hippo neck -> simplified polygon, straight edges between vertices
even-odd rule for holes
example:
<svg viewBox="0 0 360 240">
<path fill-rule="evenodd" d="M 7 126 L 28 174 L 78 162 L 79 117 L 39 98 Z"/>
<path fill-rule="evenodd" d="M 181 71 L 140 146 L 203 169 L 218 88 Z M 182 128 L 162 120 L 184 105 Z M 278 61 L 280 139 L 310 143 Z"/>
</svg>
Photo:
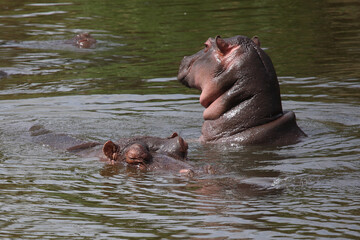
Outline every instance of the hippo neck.
<svg viewBox="0 0 360 240">
<path fill-rule="evenodd" d="M 256 126 L 239 131 L 230 133 L 225 136 L 218 136 L 206 134 L 201 136 L 200 139 L 201 142 L 236 142 L 242 144 L 270 144 L 281 145 L 292 144 L 298 142 L 300 137 L 307 136 L 297 125 L 295 115 L 291 110 L 278 116 L 272 121 Z M 206 125 L 206 120 L 203 126 L 203 130 L 204 132 L 204 127 L 207 128 L 211 127 Z"/>
<path fill-rule="evenodd" d="M 219 139 L 228 137 L 251 128 L 265 124 L 274 120 L 282 115 L 282 111 L 281 102 L 278 100 L 276 101 L 269 96 L 264 97 L 264 93 L 258 93 L 248 98 L 243 99 L 239 102 L 232 108 L 226 112 L 217 119 L 213 120 L 205 120 L 202 129 L 202 134 L 205 141 L 216 141 Z"/>
</svg>

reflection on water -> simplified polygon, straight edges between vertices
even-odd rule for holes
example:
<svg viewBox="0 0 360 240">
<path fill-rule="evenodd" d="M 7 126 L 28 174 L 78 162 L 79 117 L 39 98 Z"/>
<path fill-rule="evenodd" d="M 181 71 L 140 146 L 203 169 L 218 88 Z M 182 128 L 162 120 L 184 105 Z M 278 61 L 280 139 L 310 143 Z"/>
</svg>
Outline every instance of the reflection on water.
<svg viewBox="0 0 360 240">
<path fill-rule="evenodd" d="M 360 237 L 359 210 L 360 129 L 359 94 L 359 3 L 355 1 L 265 1 L 181 1 L 176 3 L 132 1 L 121 3 L 114 1 L 29 2 L 0 0 L 0 71 L 7 72 L 0 79 L 0 236 L 9 239 L 49 238 L 94 239 L 130 238 L 215 239 L 289 239 L 305 238 L 310 239 L 356 239 Z M 298 123 L 310 137 L 295 145 L 278 147 L 223 145 L 201 145 L 194 141 L 200 134 L 203 110 L 198 101 L 198 92 L 184 88 L 176 81 L 177 69 L 181 58 L 198 50 L 206 39 L 220 34 L 225 38 L 238 34 L 259 36 L 264 47 L 272 58 L 279 76 L 284 108 L 293 110 L 297 115 Z M 198 168 L 206 164 L 215 165 L 218 171 L 215 175 L 201 174 L 193 178 L 186 178 L 179 175 L 149 172 L 141 174 L 117 167 L 107 166 L 92 157 L 80 157 L 31 142 L 28 130 L 33 124 L 42 124 L 54 132 L 65 133 L 81 139 L 104 142 L 109 139 L 139 135 L 151 135 L 165 137 L 175 131 L 189 141 L 189 162 Z M 63 42 L 79 32 L 90 32 L 98 41 L 96 49 L 78 49 Z"/>
</svg>

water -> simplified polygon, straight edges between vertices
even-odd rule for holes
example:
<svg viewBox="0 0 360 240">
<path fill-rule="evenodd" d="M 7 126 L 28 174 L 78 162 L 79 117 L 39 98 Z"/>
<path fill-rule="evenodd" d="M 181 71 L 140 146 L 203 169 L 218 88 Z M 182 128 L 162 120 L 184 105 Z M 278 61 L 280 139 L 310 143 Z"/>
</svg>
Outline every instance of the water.
<svg viewBox="0 0 360 240">
<path fill-rule="evenodd" d="M 358 1 L 235 1 L 93 1 L 6 1 L 0 0 L 0 70 L 9 74 L 0 81 L 0 238 L 8 239 L 360 239 L 360 149 L 360 90 L 360 25 Z M 200 49 L 207 38 L 218 35 L 229 37 L 238 34 L 259 36 L 263 47 L 272 58 L 279 77 L 284 108 L 295 111 L 300 126 L 310 136 L 298 144 L 280 147 L 203 145 L 190 141 L 189 157 L 193 165 L 213 164 L 224 172 L 214 176 L 200 176 L 190 179 L 175 174 L 155 173 L 138 174 L 119 168 L 106 166 L 94 157 L 82 158 L 32 142 L 27 130 L 34 124 L 42 124 L 54 132 L 65 133 L 83 139 L 99 141 L 114 140 L 122 136 L 149 135 L 165 137 L 176 131 L 186 139 L 196 139 L 200 134 L 203 110 L 198 101 L 198 92 L 181 86 L 176 79 L 179 63 L 183 56 L 191 54 Z M 79 49 L 62 43 L 77 33 L 89 31 L 98 41 L 96 49 Z"/>
</svg>

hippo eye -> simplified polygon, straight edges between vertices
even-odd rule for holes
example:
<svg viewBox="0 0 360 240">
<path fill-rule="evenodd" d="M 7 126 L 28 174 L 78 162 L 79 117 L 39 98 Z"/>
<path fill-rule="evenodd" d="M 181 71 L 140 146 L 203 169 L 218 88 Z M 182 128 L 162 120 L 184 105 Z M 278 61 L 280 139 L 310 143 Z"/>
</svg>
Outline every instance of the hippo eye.
<svg viewBox="0 0 360 240">
<path fill-rule="evenodd" d="M 209 48 L 210 47 L 208 43 L 204 43 L 205 49 L 204 51 L 207 52 Z"/>
</svg>

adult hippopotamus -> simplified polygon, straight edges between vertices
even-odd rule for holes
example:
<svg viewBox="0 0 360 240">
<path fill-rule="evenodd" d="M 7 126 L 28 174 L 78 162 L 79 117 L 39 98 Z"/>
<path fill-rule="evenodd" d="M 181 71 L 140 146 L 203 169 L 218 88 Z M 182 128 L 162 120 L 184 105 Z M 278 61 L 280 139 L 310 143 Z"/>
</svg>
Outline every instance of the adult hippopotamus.
<svg viewBox="0 0 360 240">
<path fill-rule="evenodd" d="M 260 40 L 256 37 L 250 38 L 243 36 L 237 36 L 225 39 L 218 36 L 214 38 L 209 38 L 205 43 L 205 48 L 193 55 L 184 57 L 179 68 L 178 81 L 191 88 L 195 88 L 201 91 L 200 104 L 206 108 L 203 113 L 204 122 L 202 128 L 201 142 L 235 142 L 243 144 L 271 144 L 282 145 L 295 143 L 306 134 L 298 127 L 294 113 L 290 111 L 284 112 L 282 108 L 279 85 L 276 73 L 270 58 L 260 47 Z"/>
<path fill-rule="evenodd" d="M 66 44 L 71 44 L 79 48 L 94 48 L 96 43 L 96 40 L 88 33 L 80 33 L 70 39 L 65 41 Z"/>
</svg>

